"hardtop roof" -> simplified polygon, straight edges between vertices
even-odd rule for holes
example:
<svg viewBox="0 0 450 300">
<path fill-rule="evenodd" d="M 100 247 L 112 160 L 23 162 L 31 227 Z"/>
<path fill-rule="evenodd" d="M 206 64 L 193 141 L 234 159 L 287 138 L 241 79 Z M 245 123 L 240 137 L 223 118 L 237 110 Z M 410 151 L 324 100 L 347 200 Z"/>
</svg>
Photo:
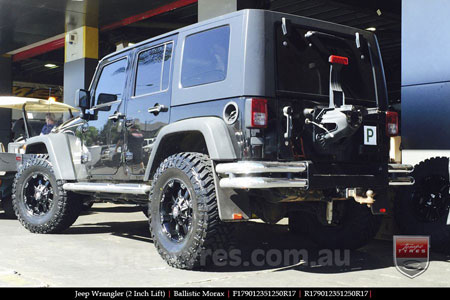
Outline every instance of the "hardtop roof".
<svg viewBox="0 0 450 300">
<path fill-rule="evenodd" d="M 265 10 L 255 9 L 245 9 L 223 15 L 206 20 L 171 31 L 148 39 L 140 42 L 136 44 L 125 48 L 115 52 L 108 54 L 99 61 L 107 60 L 124 53 L 132 50 L 148 43 L 174 35 L 184 31 L 187 31 L 210 24 L 212 24 L 231 18 L 239 16 L 243 16 L 248 17 L 252 13 L 258 13 L 281 17 L 283 16 L 288 17 L 292 19 L 302 20 L 315 23 L 332 25 L 336 31 L 344 32 L 355 31 L 362 32 L 366 35 L 374 35 L 374 33 L 363 30 L 344 25 L 334 23 L 326 21 L 291 14 L 279 12 Z"/>
</svg>

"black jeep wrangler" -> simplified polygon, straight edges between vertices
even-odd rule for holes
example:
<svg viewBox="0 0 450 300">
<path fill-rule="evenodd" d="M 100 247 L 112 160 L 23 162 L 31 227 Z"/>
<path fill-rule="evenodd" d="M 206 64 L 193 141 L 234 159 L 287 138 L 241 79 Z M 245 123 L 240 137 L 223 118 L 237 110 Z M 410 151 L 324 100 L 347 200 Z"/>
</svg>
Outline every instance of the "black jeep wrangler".
<svg viewBox="0 0 450 300">
<path fill-rule="evenodd" d="M 385 79 L 377 39 L 372 33 L 348 27 L 296 16 L 261 10 L 243 10 L 199 23 L 151 39 L 103 58 L 100 62 L 89 90 L 79 90 L 76 97 L 83 114 L 60 125 L 52 134 L 27 139 L 26 154 L 39 154 L 23 163 L 15 177 L 13 202 L 17 217 L 31 232 L 54 233 L 68 228 L 78 217 L 85 196 L 104 201 L 135 203 L 147 208 L 152 238 L 159 253 L 171 266 L 190 269 L 199 265 L 205 250 L 223 248 L 229 235 L 227 223 L 259 218 L 268 223 L 275 223 L 288 216 L 291 231 L 307 234 L 322 247 L 357 248 L 369 241 L 377 231 L 379 222 L 377 215 L 387 213 L 387 190 L 389 185 L 411 184 L 410 167 L 402 165 L 389 165 L 389 137 L 398 134 L 397 114 L 388 111 Z"/>
</svg>

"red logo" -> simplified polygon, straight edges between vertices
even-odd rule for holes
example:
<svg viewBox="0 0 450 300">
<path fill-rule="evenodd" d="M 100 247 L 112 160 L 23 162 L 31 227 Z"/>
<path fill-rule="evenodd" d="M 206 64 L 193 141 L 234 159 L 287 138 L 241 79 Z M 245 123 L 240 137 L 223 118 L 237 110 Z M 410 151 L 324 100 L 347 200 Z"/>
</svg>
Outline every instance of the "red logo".
<svg viewBox="0 0 450 300">
<path fill-rule="evenodd" d="M 429 236 L 394 236 L 394 262 L 396 267 L 400 272 L 406 276 L 413 278 L 418 276 L 425 272 L 429 265 Z"/>
</svg>

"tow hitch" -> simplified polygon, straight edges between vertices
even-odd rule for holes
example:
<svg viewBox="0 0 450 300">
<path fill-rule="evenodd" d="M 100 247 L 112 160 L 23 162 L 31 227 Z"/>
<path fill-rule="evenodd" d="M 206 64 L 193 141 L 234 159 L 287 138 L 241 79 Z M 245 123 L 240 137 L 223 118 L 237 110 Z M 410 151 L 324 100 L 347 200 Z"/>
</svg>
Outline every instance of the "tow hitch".
<svg viewBox="0 0 450 300">
<path fill-rule="evenodd" d="M 360 204 L 365 204 L 370 208 L 375 202 L 375 198 L 374 200 L 375 195 L 374 191 L 369 189 L 365 193 L 365 197 L 363 194 L 361 190 L 356 188 L 350 188 L 346 189 L 346 194 L 347 198 L 354 198 L 354 200 Z"/>
</svg>

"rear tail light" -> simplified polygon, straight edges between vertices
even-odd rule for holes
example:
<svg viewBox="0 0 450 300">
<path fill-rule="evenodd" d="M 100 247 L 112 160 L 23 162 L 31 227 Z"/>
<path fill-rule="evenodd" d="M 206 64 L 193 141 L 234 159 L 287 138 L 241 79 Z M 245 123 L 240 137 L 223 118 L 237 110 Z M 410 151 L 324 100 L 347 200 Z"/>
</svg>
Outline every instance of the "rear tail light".
<svg viewBox="0 0 450 300">
<path fill-rule="evenodd" d="M 268 120 L 268 116 L 267 99 L 255 98 L 251 99 L 250 98 L 251 103 L 251 107 L 250 118 L 251 127 L 258 128 L 266 128 L 267 126 Z"/>
<path fill-rule="evenodd" d="M 389 136 L 397 136 L 399 133 L 398 116 L 397 112 L 388 111 L 387 113 L 386 111 L 386 135 Z"/>
</svg>

